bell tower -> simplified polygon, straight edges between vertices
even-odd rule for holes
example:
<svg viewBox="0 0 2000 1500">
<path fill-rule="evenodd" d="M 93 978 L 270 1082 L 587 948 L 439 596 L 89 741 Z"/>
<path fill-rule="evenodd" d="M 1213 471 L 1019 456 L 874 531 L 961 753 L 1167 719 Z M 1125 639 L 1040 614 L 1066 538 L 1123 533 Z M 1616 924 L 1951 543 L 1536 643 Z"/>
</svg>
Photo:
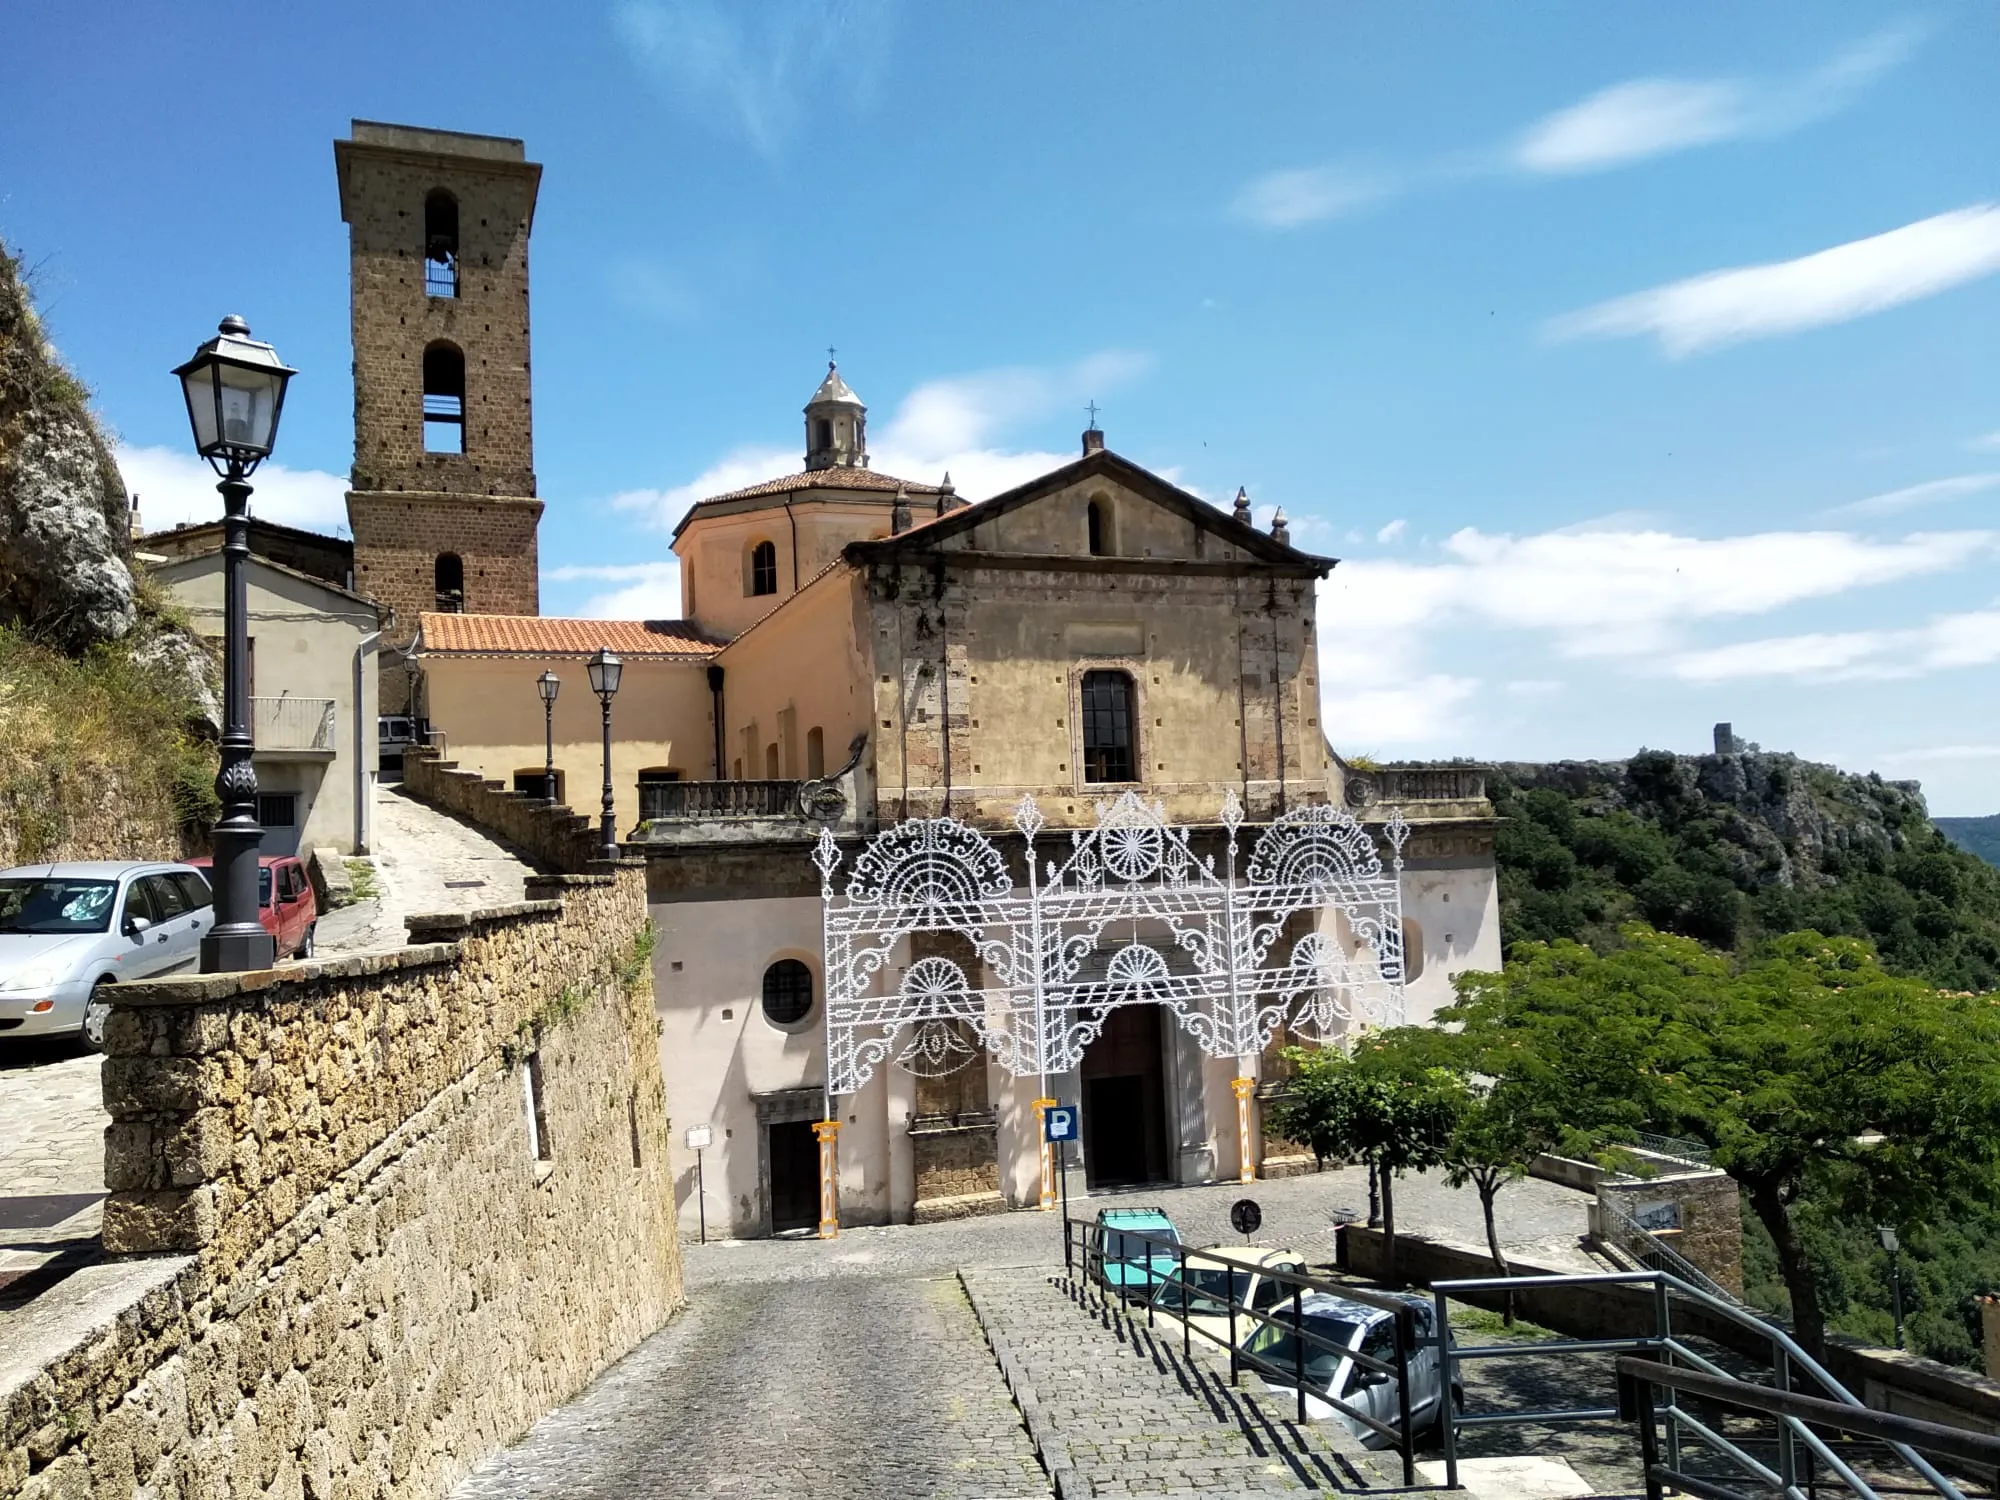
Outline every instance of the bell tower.
<svg viewBox="0 0 2000 1500">
<path fill-rule="evenodd" d="M 865 441 L 866 407 L 838 373 L 836 364 L 830 359 L 827 375 L 805 407 L 807 435 L 806 469 L 816 471 L 838 467 L 867 469 L 869 461 Z"/>
<path fill-rule="evenodd" d="M 527 248 L 542 167 L 527 160 L 520 140 L 356 120 L 349 139 L 334 142 L 343 221 L 349 226 L 355 441 L 348 514 L 354 543 L 356 589 L 395 611 L 384 632 L 384 646 L 406 646 L 425 610 L 533 615 L 539 611 L 537 531 L 541 511 L 533 468 Z M 382 712 L 408 711 L 407 674 L 385 653 L 382 674 Z"/>
</svg>

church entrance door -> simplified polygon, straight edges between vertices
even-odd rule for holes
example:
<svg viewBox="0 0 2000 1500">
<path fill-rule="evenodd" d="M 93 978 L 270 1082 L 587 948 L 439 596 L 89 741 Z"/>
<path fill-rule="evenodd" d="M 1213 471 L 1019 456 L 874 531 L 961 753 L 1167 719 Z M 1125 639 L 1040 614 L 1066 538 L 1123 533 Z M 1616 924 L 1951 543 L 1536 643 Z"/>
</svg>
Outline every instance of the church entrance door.
<svg viewBox="0 0 2000 1500">
<path fill-rule="evenodd" d="M 772 1233 L 816 1227 L 819 1214 L 819 1149 L 809 1120 L 768 1124 L 768 1152 L 770 1168 L 771 1228 Z"/>
<path fill-rule="evenodd" d="M 1085 1050 L 1079 1071 L 1082 1097 L 1082 1131 L 1087 1184 L 1092 1188 L 1142 1184 L 1170 1180 L 1165 1123 L 1165 1089 L 1160 1008 L 1154 1003 L 1123 1005 L 1111 1011 L 1098 1038 Z"/>
</svg>

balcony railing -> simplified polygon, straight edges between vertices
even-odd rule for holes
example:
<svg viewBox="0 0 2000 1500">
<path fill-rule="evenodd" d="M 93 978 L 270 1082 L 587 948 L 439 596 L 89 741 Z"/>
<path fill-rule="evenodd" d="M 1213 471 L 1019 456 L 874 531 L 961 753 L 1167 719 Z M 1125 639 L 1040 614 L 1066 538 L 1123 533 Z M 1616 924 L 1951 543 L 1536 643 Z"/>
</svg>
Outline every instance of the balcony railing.
<svg viewBox="0 0 2000 1500">
<path fill-rule="evenodd" d="M 799 780 L 727 780 L 642 783 L 639 787 L 640 818 L 647 821 L 727 819 L 765 819 L 798 817 Z"/>
<path fill-rule="evenodd" d="M 288 696 L 251 698 L 253 743 L 258 751 L 306 751 L 331 753 L 336 749 L 335 726 L 336 700 Z"/>
<path fill-rule="evenodd" d="M 1470 801 L 1485 798 L 1484 771 L 1477 767 L 1411 767 L 1407 768 L 1385 768 L 1369 773 L 1375 785 L 1375 800 L 1391 804 L 1444 801 Z"/>
</svg>

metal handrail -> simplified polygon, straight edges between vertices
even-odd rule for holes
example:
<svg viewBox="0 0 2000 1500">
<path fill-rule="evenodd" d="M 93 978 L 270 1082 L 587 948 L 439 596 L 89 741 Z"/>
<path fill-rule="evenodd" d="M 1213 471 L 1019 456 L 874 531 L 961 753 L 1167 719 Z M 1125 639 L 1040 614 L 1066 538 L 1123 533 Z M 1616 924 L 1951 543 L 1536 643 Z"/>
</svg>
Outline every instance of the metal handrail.
<svg viewBox="0 0 2000 1500">
<path fill-rule="evenodd" d="M 1601 1221 L 1608 1216 L 1617 1234 L 1616 1243 L 1628 1253 L 1642 1257 L 1656 1256 L 1666 1264 L 1649 1267 L 1665 1271 L 1739 1308 L 1745 1307 L 1741 1300 L 1608 1199 L 1600 1196 L 1596 1203 Z M 1629 1248 L 1635 1242 L 1639 1249 Z"/>
<path fill-rule="evenodd" d="M 1450 1295 L 1471 1292 L 1514 1292 L 1539 1287 L 1623 1284 L 1653 1288 L 1655 1333 L 1629 1340 L 1627 1352 L 1658 1351 L 1666 1356 L 1665 1369 L 1679 1369 L 1673 1362 L 1682 1360 L 1739 1391 L 1770 1390 L 1729 1374 L 1672 1334 L 1671 1298 L 1680 1297 L 1769 1342 L 1776 1389 L 1790 1394 L 1794 1369 L 1810 1377 L 1848 1417 L 1871 1411 L 1779 1326 L 1670 1273 L 1652 1270 L 1574 1275 L 1469 1278 L 1432 1282 L 1438 1324 L 1440 1364 L 1456 1383 L 1458 1363 L 1466 1359 L 1560 1352 L 1563 1345 L 1456 1347 L 1444 1336 Z M 1799 1440 L 1863 1500 L 1880 1500 L 1873 1489 L 1800 1418 L 1781 1416 L 1779 1434 L 1780 1480 L 1793 1500 L 1808 1500 L 1797 1487 L 1794 1442 Z M 1678 1473 L 1681 1427 L 1738 1463 L 1748 1457 L 1675 1406 L 1668 1407 L 1667 1469 Z M 1966 1500 L 1960 1491 L 1909 1443 L 1891 1438 L 1888 1447 L 1946 1500 Z M 1571 1413 L 1504 1413 L 1460 1419 L 1462 1425 L 1597 1419 L 1623 1415 L 1622 1409 L 1592 1409 Z M 1447 1486 L 1457 1486 L 1456 1433 L 1452 1422 L 1444 1423 Z M 1707 1494 L 1698 1483 L 1680 1486 L 1693 1494 Z M 1738 1500 L 1732 1493 L 1723 1492 L 1706 1500 Z"/>
<path fill-rule="evenodd" d="M 1101 1238 L 1111 1233 L 1146 1246 L 1148 1327 L 1152 1326 L 1157 1293 L 1166 1282 L 1154 1282 L 1153 1249 L 1171 1251 L 1184 1297 L 1178 1315 L 1183 1335 L 1183 1356 L 1191 1359 L 1191 1339 L 1197 1333 L 1215 1343 L 1224 1342 L 1195 1324 L 1186 1302 L 1188 1257 L 1192 1255 L 1223 1268 L 1227 1274 L 1229 1379 L 1235 1385 L 1242 1366 L 1293 1384 L 1298 1421 L 1307 1421 L 1304 1361 L 1306 1341 L 1351 1361 L 1358 1367 L 1397 1381 L 1398 1421 L 1392 1427 L 1333 1395 L 1331 1388 L 1314 1396 L 1388 1440 L 1401 1456 L 1404 1485 L 1416 1484 L 1408 1360 L 1415 1348 L 1415 1312 L 1409 1301 L 1322 1278 L 1250 1263 L 1231 1256 L 1225 1247 L 1189 1247 L 1179 1239 L 1067 1217 L 1063 1221 L 1065 1272 L 1076 1275 L 1075 1247 L 1081 1245 L 1085 1279 L 1106 1260 Z M 1392 1313 L 1395 1332 L 1393 1358 L 1385 1361 L 1333 1342 L 1305 1327 L 1302 1300 L 1308 1291 L 1326 1293 Z M 1237 1334 L 1237 1316 L 1248 1316 L 1256 1326 L 1274 1325 L 1293 1334 L 1294 1364 L 1290 1371 L 1245 1349 Z M 1235 1277 L 1244 1272 L 1246 1294 L 1253 1275 L 1289 1288 L 1290 1319 L 1254 1307 L 1237 1299 Z M 1447 1367 L 1440 1363 L 1440 1400 L 1445 1406 L 1443 1425 L 1448 1426 L 1451 1383 Z"/>
</svg>

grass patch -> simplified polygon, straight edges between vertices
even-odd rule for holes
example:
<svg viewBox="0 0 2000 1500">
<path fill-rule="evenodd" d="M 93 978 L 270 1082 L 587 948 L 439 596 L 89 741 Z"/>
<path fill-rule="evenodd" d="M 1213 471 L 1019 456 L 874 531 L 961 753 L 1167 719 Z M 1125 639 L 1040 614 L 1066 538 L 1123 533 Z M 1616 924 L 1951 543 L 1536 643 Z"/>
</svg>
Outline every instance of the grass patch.
<svg viewBox="0 0 2000 1500">
<path fill-rule="evenodd" d="M 375 868 L 369 859 L 349 857 L 344 862 L 354 900 L 358 902 L 375 899 L 381 894 L 377 881 Z"/>
<path fill-rule="evenodd" d="M 1455 1333 L 1511 1342 L 1527 1342 L 1559 1340 L 1568 1336 L 1517 1316 L 1511 1328 L 1507 1326 L 1500 1312 L 1463 1304 L 1453 1304 L 1449 1314 L 1450 1324 Z"/>
</svg>

